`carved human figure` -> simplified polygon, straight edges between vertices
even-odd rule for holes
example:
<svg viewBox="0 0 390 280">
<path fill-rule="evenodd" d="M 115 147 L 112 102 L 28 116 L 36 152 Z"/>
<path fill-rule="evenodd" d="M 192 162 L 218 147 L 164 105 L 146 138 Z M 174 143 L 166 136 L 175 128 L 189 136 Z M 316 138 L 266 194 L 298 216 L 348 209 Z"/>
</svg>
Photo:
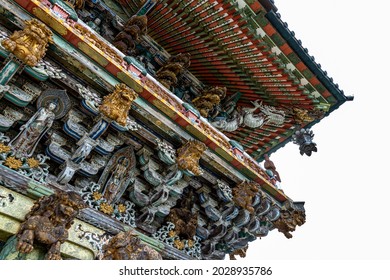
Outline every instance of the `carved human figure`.
<svg viewBox="0 0 390 280">
<path fill-rule="evenodd" d="M 126 158 L 119 158 L 118 163 L 115 168 L 112 172 L 110 177 L 106 184 L 105 189 L 103 196 L 107 201 L 108 204 L 114 203 L 114 199 L 118 191 L 118 190 L 121 186 L 121 182 L 124 178 L 126 174 L 126 170 L 129 164 L 129 160 Z"/>
<path fill-rule="evenodd" d="M 48 130 L 52 125 L 55 118 L 56 117 L 54 111 L 57 106 L 57 102 L 49 102 L 46 106 L 39 108 L 35 114 L 23 125 L 20 128 L 20 133 L 8 144 L 15 152 L 15 157 L 31 157 L 34 152 L 36 147 L 38 143 L 42 137 Z"/>
<path fill-rule="evenodd" d="M 134 152 L 131 146 L 128 146 L 117 151 L 111 158 L 107 164 L 100 177 L 98 183 L 100 186 L 100 191 L 105 199 L 106 199 L 108 204 L 113 204 L 117 202 L 121 197 L 126 190 L 129 185 L 134 178 L 134 170 L 136 162 Z"/>
<path fill-rule="evenodd" d="M 61 259 L 61 255 L 60 250 L 61 244 L 65 242 L 68 237 L 68 230 L 71 226 L 75 218 L 80 210 L 86 207 L 79 194 L 75 192 L 70 192 L 58 191 L 57 193 L 49 196 L 45 196 L 39 199 L 33 206 L 30 211 L 26 216 L 25 220 L 21 225 L 19 232 L 17 234 L 18 241 L 16 247 L 17 250 L 22 253 L 30 253 L 34 248 L 34 241 L 49 247 L 45 257 L 46 259 L 55 260 Z"/>
</svg>

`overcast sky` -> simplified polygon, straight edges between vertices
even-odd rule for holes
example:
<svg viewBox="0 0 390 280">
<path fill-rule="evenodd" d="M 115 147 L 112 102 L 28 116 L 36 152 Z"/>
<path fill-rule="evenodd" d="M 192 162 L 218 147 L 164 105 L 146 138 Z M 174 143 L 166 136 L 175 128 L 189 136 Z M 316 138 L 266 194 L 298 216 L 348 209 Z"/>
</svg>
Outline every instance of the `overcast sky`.
<svg viewBox="0 0 390 280">
<path fill-rule="evenodd" d="M 297 145 L 290 143 L 270 156 L 282 178 L 282 186 L 286 194 L 296 201 L 305 201 L 306 215 L 306 224 L 294 231 L 292 239 L 286 239 L 283 234 L 273 230 L 266 238 L 250 243 L 247 255 L 249 259 L 390 259 L 389 224 L 390 183 L 387 176 L 390 172 L 389 134 L 390 91 L 389 90 L 390 72 L 388 68 L 390 64 L 390 54 L 389 33 L 390 26 L 388 1 L 337 0 L 274 0 L 283 21 L 287 22 L 290 30 L 294 31 L 296 36 L 322 66 L 347 95 L 354 95 L 355 101 L 345 103 L 328 117 L 313 127 L 318 152 L 309 157 L 300 155 Z"/>
</svg>

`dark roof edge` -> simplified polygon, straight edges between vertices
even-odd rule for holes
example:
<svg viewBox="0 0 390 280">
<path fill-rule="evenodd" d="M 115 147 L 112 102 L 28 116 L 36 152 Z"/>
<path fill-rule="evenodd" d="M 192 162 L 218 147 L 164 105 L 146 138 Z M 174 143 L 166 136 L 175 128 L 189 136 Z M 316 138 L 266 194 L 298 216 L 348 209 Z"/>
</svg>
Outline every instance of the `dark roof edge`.
<svg viewBox="0 0 390 280">
<path fill-rule="evenodd" d="M 338 101 L 336 105 L 331 107 L 331 111 L 337 108 L 346 101 L 352 101 L 354 96 L 345 96 L 343 90 L 340 90 L 338 84 L 333 83 L 333 78 L 328 77 L 327 72 L 321 69 L 321 65 L 315 62 L 314 57 L 309 55 L 307 49 L 302 46 L 302 42 L 295 38 L 295 33 L 289 30 L 287 23 L 283 22 L 280 17 L 280 14 L 275 12 L 274 10 L 267 11 L 266 17 L 277 30 L 283 38 L 287 41 L 289 45 L 296 53 L 299 57 L 315 75 L 318 79 L 329 91 Z"/>
<path fill-rule="evenodd" d="M 272 10 L 275 12 L 278 10 L 276 6 L 275 5 L 273 0 L 259 0 L 260 3 L 266 10 L 268 12 Z"/>
</svg>

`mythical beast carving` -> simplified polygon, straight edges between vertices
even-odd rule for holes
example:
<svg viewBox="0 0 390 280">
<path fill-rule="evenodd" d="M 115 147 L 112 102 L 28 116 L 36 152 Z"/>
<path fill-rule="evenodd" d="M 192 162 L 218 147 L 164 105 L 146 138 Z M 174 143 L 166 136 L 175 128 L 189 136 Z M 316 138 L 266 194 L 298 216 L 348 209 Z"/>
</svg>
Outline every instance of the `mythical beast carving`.
<svg viewBox="0 0 390 280">
<path fill-rule="evenodd" d="M 132 103 L 138 96 L 138 95 L 134 90 L 129 88 L 125 84 L 121 83 L 116 85 L 114 92 L 104 97 L 103 101 L 99 108 L 100 112 L 111 119 L 117 122 L 119 125 L 126 126 L 128 114 L 129 109 L 130 110 Z"/>
<path fill-rule="evenodd" d="M 37 200 L 26 217 L 25 221 L 21 225 L 21 227 L 17 235 L 18 241 L 16 247 L 16 249 L 22 253 L 30 253 L 34 248 L 34 242 L 36 241 L 41 244 L 47 245 L 50 248 L 46 254 L 45 259 L 54 260 L 61 260 L 60 246 L 68 237 L 68 230 L 71 226 L 80 209 L 82 209 L 86 207 L 79 194 L 75 192 L 68 192 L 58 191 L 57 193 L 49 196 L 45 196 Z"/>
</svg>

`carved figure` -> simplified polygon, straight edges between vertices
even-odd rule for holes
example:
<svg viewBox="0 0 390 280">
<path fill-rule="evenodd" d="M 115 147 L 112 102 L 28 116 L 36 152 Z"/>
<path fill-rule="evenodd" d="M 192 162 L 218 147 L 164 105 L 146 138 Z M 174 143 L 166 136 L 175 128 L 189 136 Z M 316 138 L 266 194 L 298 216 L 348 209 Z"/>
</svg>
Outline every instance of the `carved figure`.
<svg viewBox="0 0 390 280">
<path fill-rule="evenodd" d="M 292 234 L 289 232 L 291 232 L 295 231 L 296 227 L 296 226 L 300 226 L 304 224 L 305 223 L 305 219 L 306 217 L 304 212 L 302 211 L 294 210 L 291 212 L 282 209 L 280 218 L 273 223 L 275 228 L 277 228 L 279 232 L 282 232 L 285 236 L 287 238 L 292 238 Z"/>
<path fill-rule="evenodd" d="M 252 203 L 254 196 L 259 192 L 259 188 L 255 182 L 253 182 L 244 181 L 234 188 L 233 189 L 233 200 L 235 204 L 247 210 L 251 213 L 254 213 L 254 208 L 252 207 Z"/>
<path fill-rule="evenodd" d="M 180 202 L 178 207 L 172 208 L 168 216 L 167 217 L 166 221 L 174 224 L 175 226 L 174 230 L 176 235 L 182 238 L 192 240 L 196 233 L 196 229 L 198 225 L 198 214 L 191 212 L 194 204 L 194 198 L 192 188 L 183 198 Z"/>
<path fill-rule="evenodd" d="M 156 74 L 157 76 L 158 81 L 162 84 L 167 88 L 170 89 L 177 84 L 178 78 L 177 80 L 177 76 L 190 66 L 190 54 L 183 54 L 179 54 L 171 57 L 166 64 L 158 70 Z"/>
<path fill-rule="evenodd" d="M 305 123 L 308 123 L 314 121 L 314 120 L 323 118 L 325 112 L 319 109 L 314 109 L 309 111 L 305 109 L 301 109 L 295 107 L 290 110 L 296 123 L 302 125 Z"/>
<path fill-rule="evenodd" d="M 126 126 L 128 114 L 129 109 L 130 110 L 132 103 L 139 95 L 132 89 L 126 86 L 127 85 L 122 83 L 116 85 L 114 92 L 104 97 L 102 103 L 99 107 L 99 111 L 111 119 L 117 122 L 119 125 Z"/>
<path fill-rule="evenodd" d="M 272 173 L 274 179 L 280 182 L 281 182 L 281 180 L 278 171 L 277 171 L 275 166 L 273 162 L 270 160 L 268 155 L 266 154 L 265 153 L 264 158 L 265 158 L 264 167 L 266 170 L 270 170 Z"/>
<path fill-rule="evenodd" d="M 35 241 L 41 244 L 47 245 L 49 248 L 45 258 L 51 260 L 57 260 L 61 259 L 60 247 L 62 243 L 64 243 L 68 237 L 68 230 L 71 226 L 75 218 L 80 210 L 86 207 L 79 194 L 75 192 L 68 192 L 58 191 L 57 193 L 49 196 L 45 196 L 36 201 L 30 211 L 26 216 L 25 220 L 21 225 L 20 229 L 17 235 L 18 240 L 16 249 L 22 253 L 30 253 L 34 248 L 34 243 Z"/>
<path fill-rule="evenodd" d="M 231 132 L 236 130 L 242 125 L 243 121 L 243 115 L 241 112 L 241 108 L 237 108 L 237 109 L 233 111 L 230 117 L 225 118 L 210 122 L 216 128 L 222 131 L 224 131 Z"/>
<path fill-rule="evenodd" d="M 65 0 L 65 2 L 66 2 L 76 9 L 81 9 L 83 8 L 85 3 L 84 4 L 85 0 Z"/>
<path fill-rule="evenodd" d="M 12 53 L 26 64 L 32 67 L 37 65 L 40 60 L 44 57 L 49 43 L 53 43 L 52 37 L 52 33 L 48 27 L 36 19 L 33 19 L 25 22 L 26 25 L 24 29 L 19 31 L 15 31 L 10 37 L 2 41 L 2 45 L 3 45 L 5 49 Z"/>
<path fill-rule="evenodd" d="M 154 249 L 145 244 L 141 243 L 139 238 L 135 234 L 130 231 L 126 232 L 119 232 L 116 236 L 112 237 L 108 243 L 103 246 L 103 260 L 162 260 L 161 255 Z"/>
<path fill-rule="evenodd" d="M 309 128 L 305 129 L 303 128 L 299 130 L 298 130 L 292 135 L 293 143 L 299 145 L 300 155 L 306 154 L 307 156 L 311 156 L 312 152 L 317 152 L 317 150 L 316 143 L 313 142 L 314 134 Z"/>
<path fill-rule="evenodd" d="M 220 87 L 216 86 L 209 89 L 205 91 L 202 95 L 197 97 L 192 100 L 192 102 L 194 105 L 199 111 L 202 116 L 206 118 L 211 117 L 215 117 L 209 115 L 221 101 L 221 100 L 225 98 L 226 94 L 226 87 Z"/>
<path fill-rule="evenodd" d="M 130 18 L 126 23 L 123 30 L 116 36 L 113 43 L 115 47 L 125 54 L 130 51 L 135 49 L 135 45 L 139 40 L 139 36 L 146 33 L 147 29 L 147 18 L 145 15 L 141 16 L 137 16 L 135 15 Z"/>
<path fill-rule="evenodd" d="M 65 90 L 55 89 L 48 89 L 41 94 L 37 101 L 37 112 L 24 124 L 20 128 L 20 133 L 8 144 L 15 152 L 15 156 L 19 158 L 22 157 L 31 157 L 34 152 L 37 145 L 43 136 L 51 127 L 55 119 L 62 118 L 69 110 L 71 105 L 70 100 Z"/>
<path fill-rule="evenodd" d="M 199 165 L 199 160 L 201 156 L 206 149 L 207 148 L 205 144 L 199 141 L 195 140 L 190 140 L 186 143 L 180 148 L 177 151 L 178 156 L 177 157 L 177 163 L 179 168 L 182 169 L 187 170 L 194 174 L 196 176 L 202 175 L 202 171 Z"/>
<path fill-rule="evenodd" d="M 236 260 L 236 255 L 240 256 L 240 258 L 244 258 L 246 257 L 246 253 L 248 248 L 248 245 L 245 246 L 245 247 L 238 249 L 235 250 L 231 253 L 229 255 L 230 260 Z"/>
<path fill-rule="evenodd" d="M 57 104 L 54 102 L 49 102 L 46 107 L 41 107 L 25 124 L 20 127 L 20 132 L 9 144 L 15 152 L 16 157 L 31 157 L 33 154 L 38 143 L 42 137 L 48 130 L 52 125 L 55 118 L 54 109 L 55 111 Z"/>
<path fill-rule="evenodd" d="M 131 146 L 128 146 L 116 152 L 109 161 L 100 178 L 98 182 L 102 189 L 103 196 L 107 201 L 108 204 L 112 204 L 117 202 L 125 191 L 130 183 L 134 176 L 134 170 L 136 162 L 134 152 Z"/>
<path fill-rule="evenodd" d="M 285 114 L 283 110 L 278 110 L 272 106 L 262 105 L 262 102 L 259 103 L 259 100 L 251 101 L 254 106 L 253 108 L 247 107 L 238 107 L 229 115 L 224 118 L 216 118 L 216 120 L 212 121 L 211 124 L 222 131 L 226 131 L 231 132 L 237 130 L 241 126 L 245 126 L 251 128 L 259 128 L 265 124 L 280 126 L 284 123 L 285 119 Z M 259 109 L 259 114 L 254 112 Z"/>
</svg>

